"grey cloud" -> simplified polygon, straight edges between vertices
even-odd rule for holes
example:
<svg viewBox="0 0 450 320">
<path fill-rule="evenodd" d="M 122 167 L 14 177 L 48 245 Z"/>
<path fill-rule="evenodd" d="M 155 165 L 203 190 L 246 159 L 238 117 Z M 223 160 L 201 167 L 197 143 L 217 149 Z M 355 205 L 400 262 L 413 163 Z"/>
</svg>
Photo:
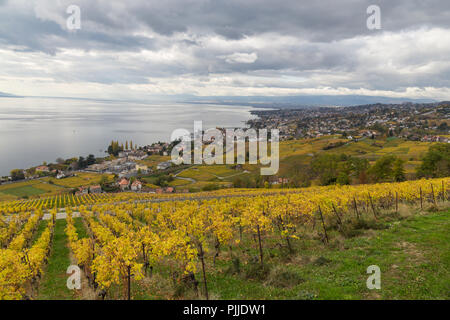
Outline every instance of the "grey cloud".
<svg viewBox="0 0 450 320">
<path fill-rule="evenodd" d="M 325 42 L 363 35 L 367 35 L 371 32 L 366 27 L 366 8 L 374 2 L 381 7 L 383 31 L 396 31 L 423 25 L 443 27 L 450 27 L 450 2 L 445 0 L 403 0 L 399 1 L 381 0 L 376 1 L 370 0 L 359 1 L 353 0 L 342 0 L 338 2 L 334 0 L 306 1 L 291 0 L 276 2 L 272 0 L 218 0 L 214 1 L 202 0 L 131 1 L 127 3 L 102 0 L 95 1 L 81 0 L 76 2 L 82 10 L 83 32 L 79 32 L 80 37 L 95 39 L 95 43 L 105 42 L 106 46 L 111 44 L 113 49 L 117 49 L 110 36 L 123 35 L 123 37 L 135 38 L 132 32 L 147 28 L 161 35 L 170 36 L 178 32 L 187 32 L 203 34 L 216 34 L 232 40 L 237 40 L 247 36 L 269 32 L 295 36 L 299 38 Z M 27 22 L 21 20 L 22 27 L 37 38 L 52 35 L 61 35 L 61 29 L 37 27 L 36 18 L 30 15 Z M 58 15 L 62 18 L 66 17 L 65 8 L 74 1 L 65 0 L 58 6 L 52 1 L 34 0 L 35 6 L 44 10 Z M 131 44 L 141 47 L 146 47 L 146 43 L 138 40 L 118 41 L 124 46 Z M 5 32 L 13 32 L 16 26 L 3 26 L 0 35 Z M 1 19 L 7 18 L 10 12 L 0 12 Z M 29 39 L 31 48 L 36 44 Z M 15 19 L 14 13 L 8 18 Z"/>
<path fill-rule="evenodd" d="M 450 0 L 340 0 L 305 1 L 293 0 L 278 1 L 268 0 L 150 0 L 119 1 L 103 0 L 61 0 L 56 5 L 54 0 L 10 1 L 0 0 L 0 44 L 2 48 L 10 48 L 20 55 L 29 52 L 41 52 L 71 63 L 72 69 L 68 70 L 49 64 L 46 75 L 57 81 L 76 81 L 106 84 L 147 84 L 150 78 L 168 79 L 181 76 L 189 77 L 200 86 L 208 83 L 210 77 L 234 77 L 230 85 L 279 88 L 338 87 L 378 90 L 401 90 L 408 87 L 449 87 L 448 47 L 432 44 L 428 50 L 405 52 L 405 48 L 398 48 L 399 57 L 392 60 L 392 67 L 386 69 L 381 52 L 374 58 L 364 52 L 370 45 L 370 40 L 386 34 L 398 35 L 410 31 L 430 28 L 450 29 Z M 65 29 L 66 7 L 73 3 L 81 7 L 82 29 L 72 33 Z M 382 30 L 373 32 L 366 28 L 366 9 L 371 3 L 381 6 Z M 98 57 L 83 56 L 66 58 L 62 53 L 65 49 L 78 49 L 84 52 L 102 52 Z M 37 76 L 37 71 L 23 67 L 20 76 Z M 424 71 L 421 67 L 434 61 L 437 65 Z M 288 76 L 297 80 L 285 81 L 282 76 Z M 405 39 L 406 43 L 414 44 L 414 39 Z M 414 70 L 405 73 L 402 69 Z"/>
</svg>

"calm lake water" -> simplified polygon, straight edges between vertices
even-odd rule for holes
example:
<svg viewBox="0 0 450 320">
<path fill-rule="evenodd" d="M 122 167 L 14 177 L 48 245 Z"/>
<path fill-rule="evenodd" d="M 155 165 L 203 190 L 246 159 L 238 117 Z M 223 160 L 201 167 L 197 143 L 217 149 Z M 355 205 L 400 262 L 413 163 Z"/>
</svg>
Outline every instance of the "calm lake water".
<svg viewBox="0 0 450 320">
<path fill-rule="evenodd" d="M 13 168 L 26 168 L 46 162 L 54 162 L 59 157 L 66 158 L 91 155 L 104 156 L 106 148 L 113 139 L 123 142 L 132 140 L 134 144 L 145 145 L 160 141 L 169 141 L 173 129 L 184 128 L 192 132 L 194 120 L 202 120 L 204 129 L 212 128 L 217 126 L 228 127 L 242 127 L 246 121 L 255 117 L 250 114 L 252 107 L 169 103 L 148 104 L 128 102 L 110 102 L 83 100 L 38 98 L 0 98 L 0 175 L 8 175 Z"/>
</svg>

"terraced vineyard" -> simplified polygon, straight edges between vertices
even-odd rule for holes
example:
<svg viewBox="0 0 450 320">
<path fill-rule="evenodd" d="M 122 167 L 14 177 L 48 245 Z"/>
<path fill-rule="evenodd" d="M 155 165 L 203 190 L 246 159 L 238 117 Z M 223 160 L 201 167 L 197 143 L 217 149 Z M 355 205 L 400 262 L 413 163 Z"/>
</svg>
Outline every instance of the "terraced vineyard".
<svg viewBox="0 0 450 320">
<path fill-rule="evenodd" d="M 450 178 L 369 185 L 313 187 L 301 189 L 232 189 L 185 195 L 163 195 L 136 193 L 102 194 L 78 197 L 65 195 L 42 199 L 1 203 L 0 299 L 83 299 L 104 298 L 108 299 L 245 298 L 256 297 L 249 287 L 258 288 L 265 298 L 288 298 L 291 291 L 280 287 L 276 273 L 279 268 L 286 267 L 280 277 L 300 287 L 302 283 L 288 267 L 300 250 L 306 250 L 306 243 L 328 247 L 334 246 L 341 240 L 357 237 L 363 226 L 372 225 L 375 229 L 380 228 L 391 218 L 400 219 L 402 210 L 436 210 L 447 207 Z M 81 290 L 68 290 L 66 286 L 68 261 L 82 268 L 83 286 Z M 223 282 L 241 282 L 246 279 L 242 292 L 228 292 Z M 64 208 L 65 221 L 56 220 L 58 208 Z M 50 210 L 50 220 L 41 220 L 46 210 Z M 61 259 L 66 263 L 56 263 L 53 259 Z M 46 277 L 46 269 L 53 278 Z"/>
</svg>

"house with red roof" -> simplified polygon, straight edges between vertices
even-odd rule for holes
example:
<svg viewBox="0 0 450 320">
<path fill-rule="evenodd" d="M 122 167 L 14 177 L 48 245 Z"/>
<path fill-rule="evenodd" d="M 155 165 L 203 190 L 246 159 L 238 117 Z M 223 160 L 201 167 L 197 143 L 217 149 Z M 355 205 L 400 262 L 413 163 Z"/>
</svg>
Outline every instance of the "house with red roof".
<svg viewBox="0 0 450 320">
<path fill-rule="evenodd" d="M 102 193 L 102 189 L 100 185 L 92 185 L 94 186 L 90 186 L 89 191 L 91 193 Z"/>
<path fill-rule="evenodd" d="M 130 183 L 127 178 L 122 178 L 119 182 L 118 184 L 121 190 L 123 191 L 129 188 Z"/>
<path fill-rule="evenodd" d="M 48 173 L 50 171 L 48 166 L 42 165 L 43 166 L 39 166 L 35 168 L 35 171 L 38 172 L 46 172 Z"/>
<path fill-rule="evenodd" d="M 142 187 L 142 183 L 140 181 L 136 180 L 131 184 L 131 190 L 134 191 L 141 191 Z"/>
</svg>

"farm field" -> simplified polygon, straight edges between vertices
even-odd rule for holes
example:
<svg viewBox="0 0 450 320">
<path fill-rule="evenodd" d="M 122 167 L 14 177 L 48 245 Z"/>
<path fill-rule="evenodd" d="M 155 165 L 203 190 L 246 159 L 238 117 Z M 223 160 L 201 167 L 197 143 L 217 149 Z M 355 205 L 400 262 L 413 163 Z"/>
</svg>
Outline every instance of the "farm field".
<svg viewBox="0 0 450 320">
<path fill-rule="evenodd" d="M 324 152 L 340 154 L 344 153 L 349 155 L 360 156 L 369 159 L 373 161 L 386 154 L 396 155 L 407 161 L 418 161 L 423 154 L 427 151 L 431 143 L 427 142 L 407 141 L 398 138 L 378 139 L 373 140 L 368 138 L 355 142 L 350 141 L 333 136 L 325 136 L 320 138 L 300 140 L 284 141 L 280 142 L 280 157 L 283 158 L 301 155 L 307 155 Z M 341 142 L 345 144 L 328 150 L 323 150 L 323 148 L 329 145 Z"/>
<path fill-rule="evenodd" d="M 237 169 L 231 165 L 195 165 L 188 168 L 180 170 L 174 175 L 174 179 L 167 184 L 170 186 L 182 189 L 187 189 L 193 192 L 197 192 L 201 191 L 205 188 L 212 187 L 220 187 L 222 188 L 231 186 L 231 183 L 234 177 L 249 174 L 241 168 Z M 147 186 L 159 187 L 155 185 L 157 178 L 155 177 L 150 177 L 142 179 L 147 182 Z"/>
<path fill-rule="evenodd" d="M 38 179 L 34 180 L 23 182 L 0 185 L 0 200 L 12 200 L 20 198 L 29 197 L 39 196 L 43 195 L 48 196 L 52 195 L 57 194 L 64 191 L 64 188 L 46 183 L 45 180 Z"/>
<path fill-rule="evenodd" d="M 77 172 L 76 175 L 77 176 L 60 179 L 45 177 L 44 181 L 51 182 L 55 185 L 67 188 L 75 188 L 83 186 L 93 185 L 98 184 L 101 180 L 103 175 L 102 174 L 82 172 Z M 104 174 L 111 182 L 113 178 L 113 175 Z"/>
<path fill-rule="evenodd" d="M 420 164 L 421 157 L 425 154 L 432 143 L 428 142 L 407 141 L 398 138 L 378 139 L 373 140 L 368 138 L 355 142 L 351 142 L 346 139 L 342 139 L 337 136 L 326 136 L 318 138 L 312 139 L 285 141 L 280 142 L 280 175 L 288 175 L 292 167 L 309 164 L 314 154 L 343 154 L 368 159 L 371 165 L 378 159 L 386 155 L 394 155 L 405 161 L 404 165 L 406 173 L 414 173 L 416 169 Z M 325 150 L 323 148 L 337 143 L 341 143 L 341 145 Z"/>
<path fill-rule="evenodd" d="M 333 186 L 283 190 L 245 189 L 227 189 L 187 195 L 172 195 L 120 194 L 86 199 L 62 210 L 52 209 L 44 216 L 38 204 L 33 213 L 2 211 L 2 219 L 8 217 L 9 224 L 1 224 L 0 231 L 3 248 L 0 252 L 0 266 L 4 272 L 0 274 L 0 299 L 304 299 L 448 299 L 449 235 L 449 178 L 353 186 Z M 70 290 L 65 287 L 66 269 L 68 263 L 80 265 L 83 274 L 81 290 Z M 377 264 L 383 272 L 381 291 L 368 291 L 365 285 L 367 265 Z M 23 269 L 27 277 L 14 277 L 18 269 Z M 24 264 L 24 254 L 37 263 Z M 2 208 L 8 208 L 9 203 L 1 203 Z M 57 205 L 62 199 L 49 201 Z"/>
<path fill-rule="evenodd" d="M 194 192 L 199 192 L 208 188 L 213 186 L 222 188 L 226 188 L 232 186 L 230 182 L 214 181 L 216 182 L 206 181 L 196 181 L 196 182 L 183 186 Z"/>
<path fill-rule="evenodd" d="M 169 186 L 174 187 L 179 187 L 187 185 L 192 184 L 192 182 L 187 180 L 176 179 L 168 183 Z"/>
<path fill-rule="evenodd" d="M 15 200 L 23 198 L 41 198 L 66 193 L 71 189 L 82 186 L 98 184 L 101 181 L 102 175 L 94 173 L 89 173 L 79 172 L 76 176 L 62 179 L 58 179 L 50 177 L 46 177 L 38 179 L 0 185 L 0 201 Z M 112 182 L 113 175 L 106 175 Z"/>
</svg>

